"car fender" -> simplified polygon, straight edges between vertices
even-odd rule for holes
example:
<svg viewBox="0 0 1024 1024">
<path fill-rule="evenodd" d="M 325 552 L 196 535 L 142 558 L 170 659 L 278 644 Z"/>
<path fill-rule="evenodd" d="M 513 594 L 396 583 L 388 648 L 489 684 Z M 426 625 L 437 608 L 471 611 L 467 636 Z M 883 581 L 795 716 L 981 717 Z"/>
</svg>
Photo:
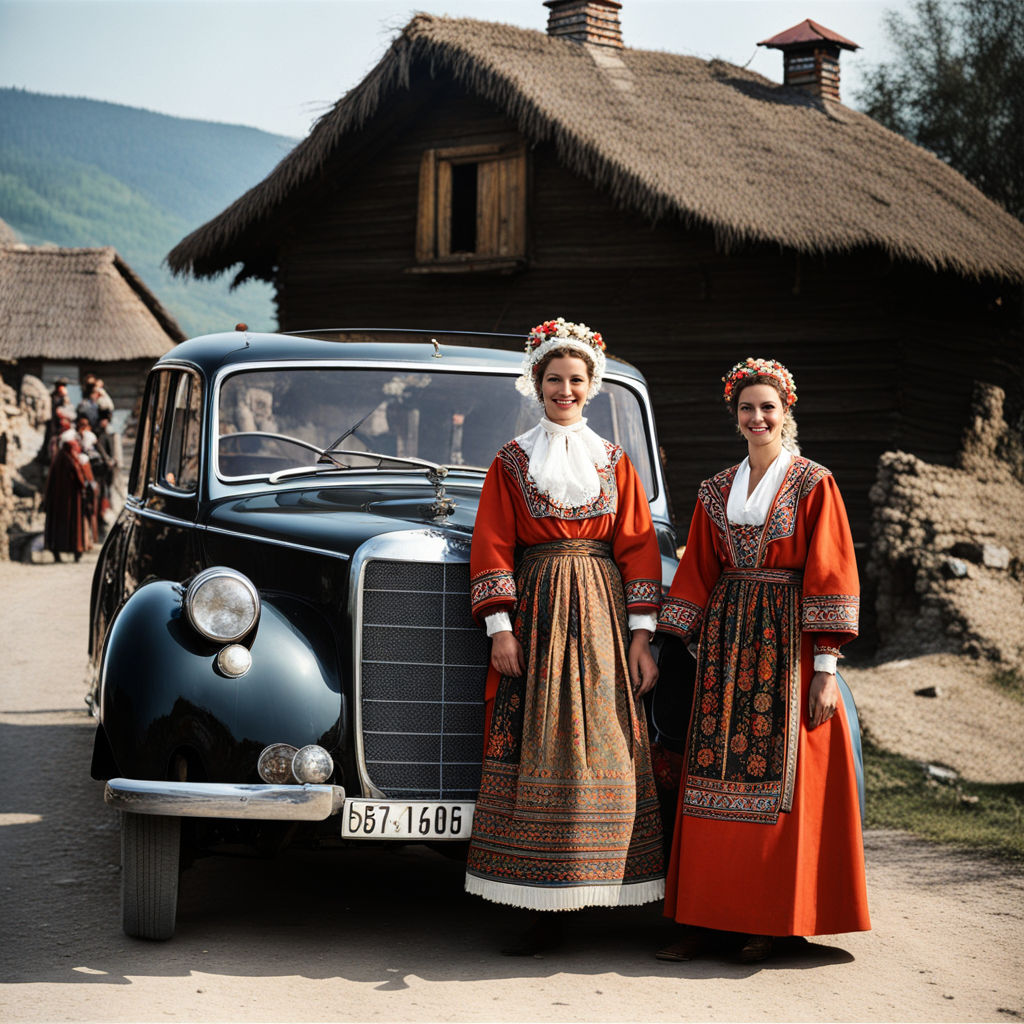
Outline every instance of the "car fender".
<svg viewBox="0 0 1024 1024">
<path fill-rule="evenodd" d="M 225 645 L 203 638 L 188 621 L 182 606 L 183 588 L 175 582 L 155 580 L 144 584 L 123 604 L 106 635 L 100 671 L 100 723 L 119 773 L 133 778 L 167 779 L 176 753 L 184 750 L 197 759 L 206 781 L 240 782 L 257 781 L 256 760 L 264 745 L 279 742 L 300 746 L 317 742 L 334 754 L 344 730 L 345 711 L 339 655 L 334 632 L 316 609 L 287 595 L 261 592 L 260 621 L 241 642 L 251 651 L 252 663 L 248 671 L 235 679 L 218 670 L 216 656 Z"/>
</svg>

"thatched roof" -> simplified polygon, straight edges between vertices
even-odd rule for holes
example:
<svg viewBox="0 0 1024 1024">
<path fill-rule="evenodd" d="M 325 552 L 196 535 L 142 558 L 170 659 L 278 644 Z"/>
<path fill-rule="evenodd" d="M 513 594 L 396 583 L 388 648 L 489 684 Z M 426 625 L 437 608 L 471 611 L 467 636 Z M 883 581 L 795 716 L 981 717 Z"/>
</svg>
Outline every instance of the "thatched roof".
<svg viewBox="0 0 1024 1024">
<path fill-rule="evenodd" d="M 283 203 L 319 177 L 352 134 L 367 123 L 393 95 L 407 89 L 416 70 L 451 78 L 504 111 L 532 144 L 554 142 L 560 160 L 625 206 L 650 218 L 711 227 L 720 245 L 764 241 L 811 254 L 876 247 L 897 258 L 974 277 L 990 276 L 1024 282 L 1024 227 L 939 159 L 845 105 L 816 99 L 733 65 L 661 52 L 593 47 L 502 24 L 418 15 L 402 31 L 378 65 L 317 122 L 310 134 L 262 182 L 177 245 L 167 257 L 173 271 L 211 277 L 241 261 L 240 280 L 251 275 L 269 277 L 275 228 L 272 219 Z"/>
<path fill-rule="evenodd" d="M 0 245 L 0 359 L 42 358 L 55 360 L 88 359 L 99 362 L 158 358 L 185 337 L 179 325 L 112 247 L 71 249 L 46 246 Z"/>
</svg>

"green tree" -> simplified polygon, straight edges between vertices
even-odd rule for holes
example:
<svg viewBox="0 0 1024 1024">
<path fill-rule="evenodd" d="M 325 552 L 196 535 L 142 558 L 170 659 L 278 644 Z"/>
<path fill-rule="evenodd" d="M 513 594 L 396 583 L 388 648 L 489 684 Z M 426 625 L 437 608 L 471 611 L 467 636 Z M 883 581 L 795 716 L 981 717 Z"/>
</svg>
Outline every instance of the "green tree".
<svg viewBox="0 0 1024 1024">
<path fill-rule="evenodd" d="M 914 0 L 909 16 L 890 11 L 884 17 L 896 59 L 872 67 L 856 97 L 859 107 L 879 122 L 938 155 L 1018 218 L 1024 219 L 1024 4 L 1019 0 Z"/>
</svg>

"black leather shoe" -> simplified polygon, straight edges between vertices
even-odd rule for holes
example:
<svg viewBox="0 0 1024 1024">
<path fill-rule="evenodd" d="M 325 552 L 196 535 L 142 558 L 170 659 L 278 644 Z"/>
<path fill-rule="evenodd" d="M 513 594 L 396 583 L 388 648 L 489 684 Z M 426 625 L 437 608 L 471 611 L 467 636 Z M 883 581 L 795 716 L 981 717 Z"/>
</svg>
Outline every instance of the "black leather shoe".
<svg viewBox="0 0 1024 1024">
<path fill-rule="evenodd" d="M 753 935 L 748 937 L 738 954 L 738 960 L 742 963 L 753 963 L 762 961 L 770 957 L 773 951 L 773 940 L 771 936 L 759 935 Z"/>
<path fill-rule="evenodd" d="M 685 962 L 694 959 L 707 951 L 709 944 L 709 937 L 707 932 L 702 929 L 689 928 L 684 929 L 676 941 L 660 950 L 655 955 L 658 960 L 673 962 Z"/>
<path fill-rule="evenodd" d="M 559 947 L 563 940 L 563 924 L 554 913 L 542 913 L 537 915 L 528 927 L 509 945 L 501 949 L 501 955 L 523 957 L 532 956 Z"/>
</svg>

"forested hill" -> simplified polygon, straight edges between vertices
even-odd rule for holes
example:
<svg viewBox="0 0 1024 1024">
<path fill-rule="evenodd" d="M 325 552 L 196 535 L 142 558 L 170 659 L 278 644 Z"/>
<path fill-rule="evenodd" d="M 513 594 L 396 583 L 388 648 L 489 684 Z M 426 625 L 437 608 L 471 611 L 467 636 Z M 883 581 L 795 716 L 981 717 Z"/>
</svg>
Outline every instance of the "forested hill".
<svg viewBox="0 0 1024 1024">
<path fill-rule="evenodd" d="M 0 88 L 0 216 L 29 244 L 54 243 L 64 246 L 113 245 L 191 335 L 228 328 L 241 319 L 258 329 L 276 326 L 269 286 L 251 282 L 229 294 L 229 276 L 211 282 L 172 278 L 162 263 L 167 252 L 188 233 L 212 217 L 264 177 L 297 141 L 246 127 L 172 117 L 122 105 Z"/>
</svg>

